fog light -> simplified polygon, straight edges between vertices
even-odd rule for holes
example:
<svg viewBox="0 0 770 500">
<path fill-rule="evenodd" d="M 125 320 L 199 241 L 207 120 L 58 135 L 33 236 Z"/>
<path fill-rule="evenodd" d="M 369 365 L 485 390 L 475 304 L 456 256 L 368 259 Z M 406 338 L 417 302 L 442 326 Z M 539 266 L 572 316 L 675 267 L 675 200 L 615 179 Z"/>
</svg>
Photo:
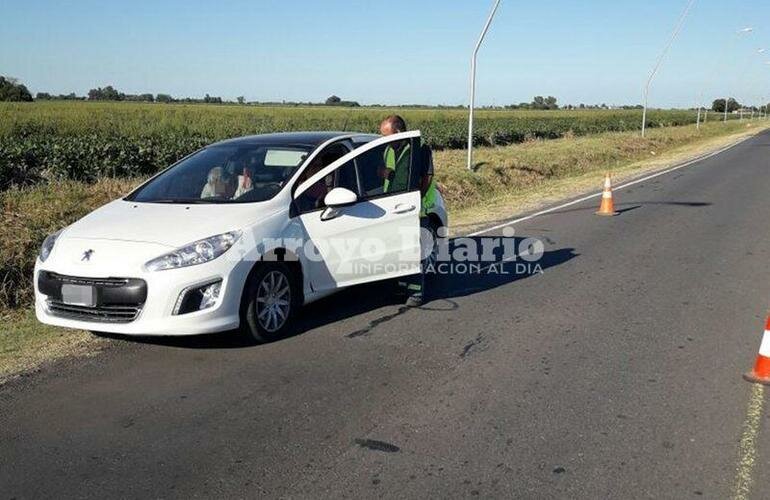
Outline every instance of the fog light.
<svg viewBox="0 0 770 500">
<path fill-rule="evenodd" d="M 222 281 L 220 280 L 201 286 L 197 286 L 193 288 L 188 288 L 181 293 L 174 310 L 174 315 L 181 315 L 210 308 L 215 305 L 219 297 L 221 290 Z"/>
<path fill-rule="evenodd" d="M 202 289 L 202 297 L 199 309 L 200 310 L 206 309 L 214 306 L 219 296 L 221 288 L 221 281 L 209 285 Z"/>
</svg>

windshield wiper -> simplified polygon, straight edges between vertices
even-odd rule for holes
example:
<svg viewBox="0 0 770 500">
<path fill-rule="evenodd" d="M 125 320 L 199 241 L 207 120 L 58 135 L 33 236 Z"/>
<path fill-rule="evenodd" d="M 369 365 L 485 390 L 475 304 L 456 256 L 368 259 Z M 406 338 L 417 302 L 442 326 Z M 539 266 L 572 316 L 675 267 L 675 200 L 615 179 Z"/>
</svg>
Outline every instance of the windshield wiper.
<svg viewBox="0 0 770 500">
<path fill-rule="evenodd" d="M 199 199 L 154 199 L 152 200 L 143 200 L 139 202 L 150 203 L 175 204 L 200 204 L 217 203 L 213 200 Z"/>
</svg>

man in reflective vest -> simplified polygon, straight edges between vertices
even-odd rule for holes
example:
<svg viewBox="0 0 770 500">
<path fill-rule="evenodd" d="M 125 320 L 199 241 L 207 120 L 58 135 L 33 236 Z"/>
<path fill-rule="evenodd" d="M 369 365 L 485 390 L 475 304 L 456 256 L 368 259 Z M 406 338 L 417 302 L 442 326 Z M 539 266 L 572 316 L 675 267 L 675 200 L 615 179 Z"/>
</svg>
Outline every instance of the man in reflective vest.
<svg viewBox="0 0 770 500">
<path fill-rule="evenodd" d="M 384 153 L 384 165 L 379 174 L 384 178 L 383 192 L 399 192 L 408 190 L 412 151 L 410 141 L 405 141 L 394 146 L 388 146 Z M 419 174 L 419 184 L 421 195 L 421 202 L 420 221 L 421 229 L 430 230 L 430 224 L 427 214 L 430 208 L 435 204 L 436 192 L 436 186 L 433 176 L 433 165 L 430 150 L 426 148 L 428 155 L 421 163 L 423 169 Z M 425 283 L 425 260 L 422 261 L 420 274 L 408 278 L 402 285 L 406 287 L 409 295 L 406 305 L 410 307 L 419 307 L 423 302 Z M 387 136 L 408 131 L 404 119 L 396 114 L 384 119 L 380 126 L 380 135 Z"/>
</svg>

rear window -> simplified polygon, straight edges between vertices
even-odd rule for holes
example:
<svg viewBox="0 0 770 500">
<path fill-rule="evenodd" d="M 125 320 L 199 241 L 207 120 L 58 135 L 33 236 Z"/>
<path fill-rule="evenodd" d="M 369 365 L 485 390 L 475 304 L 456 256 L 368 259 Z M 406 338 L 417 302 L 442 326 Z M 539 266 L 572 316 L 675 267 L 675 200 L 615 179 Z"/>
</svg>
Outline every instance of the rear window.
<svg viewBox="0 0 770 500">
<path fill-rule="evenodd" d="M 269 149 L 266 151 L 264 165 L 272 167 L 297 167 L 303 162 L 307 155 L 305 151 L 300 150 L 278 149 Z"/>
</svg>

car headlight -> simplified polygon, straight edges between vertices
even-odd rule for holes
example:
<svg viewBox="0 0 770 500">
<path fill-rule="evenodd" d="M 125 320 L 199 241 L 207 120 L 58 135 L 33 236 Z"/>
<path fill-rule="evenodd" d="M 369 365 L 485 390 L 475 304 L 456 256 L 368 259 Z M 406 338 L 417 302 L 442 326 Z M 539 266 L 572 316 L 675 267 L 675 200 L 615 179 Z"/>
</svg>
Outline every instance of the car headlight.
<svg viewBox="0 0 770 500">
<path fill-rule="evenodd" d="M 146 263 L 143 267 L 148 271 L 157 271 L 180 268 L 202 264 L 214 260 L 223 254 L 234 245 L 241 235 L 241 231 L 233 231 L 197 241 L 169 253 L 156 258 Z"/>
<path fill-rule="evenodd" d="M 59 237 L 63 230 L 60 230 L 46 237 L 41 246 L 39 257 L 41 262 L 45 262 L 50 255 L 54 247 L 56 241 L 58 237 Z"/>
</svg>

